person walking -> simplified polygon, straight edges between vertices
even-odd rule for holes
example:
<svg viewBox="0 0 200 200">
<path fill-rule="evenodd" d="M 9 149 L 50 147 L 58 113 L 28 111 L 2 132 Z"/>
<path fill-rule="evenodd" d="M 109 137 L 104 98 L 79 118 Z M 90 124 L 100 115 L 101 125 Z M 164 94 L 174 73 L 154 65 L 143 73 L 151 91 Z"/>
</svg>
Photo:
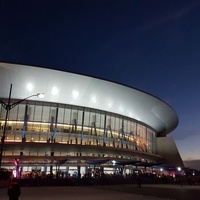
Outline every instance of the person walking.
<svg viewBox="0 0 200 200">
<path fill-rule="evenodd" d="M 9 200 L 18 200 L 20 195 L 21 195 L 21 190 L 16 178 L 14 178 L 8 188 L 7 195 L 9 196 Z"/>
</svg>

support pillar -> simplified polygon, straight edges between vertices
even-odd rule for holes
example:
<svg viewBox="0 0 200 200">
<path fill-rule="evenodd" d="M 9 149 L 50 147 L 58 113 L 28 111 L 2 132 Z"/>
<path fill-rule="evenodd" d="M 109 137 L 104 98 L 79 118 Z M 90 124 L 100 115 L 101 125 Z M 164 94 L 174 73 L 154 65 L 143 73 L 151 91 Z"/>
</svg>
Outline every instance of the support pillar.
<svg viewBox="0 0 200 200">
<path fill-rule="evenodd" d="M 105 114 L 104 121 L 104 129 L 103 142 L 103 146 L 106 146 L 106 116 Z"/>
<path fill-rule="evenodd" d="M 28 105 L 26 105 L 25 110 L 24 119 L 24 123 L 22 133 L 22 142 L 26 142 L 26 133 L 27 129 L 28 115 Z"/>
</svg>

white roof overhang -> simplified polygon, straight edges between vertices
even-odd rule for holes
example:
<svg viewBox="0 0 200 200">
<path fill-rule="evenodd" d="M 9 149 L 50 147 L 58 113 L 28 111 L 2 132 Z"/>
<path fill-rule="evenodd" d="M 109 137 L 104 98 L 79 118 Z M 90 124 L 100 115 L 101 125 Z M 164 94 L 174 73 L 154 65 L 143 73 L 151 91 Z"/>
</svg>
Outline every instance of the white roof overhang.
<svg viewBox="0 0 200 200">
<path fill-rule="evenodd" d="M 177 127 L 178 123 L 178 117 L 175 111 L 167 104 L 161 100 L 151 95 L 136 89 L 112 82 L 78 74 L 60 71 L 44 68 L 34 67 L 23 65 L 4 63 L 0 63 L 0 98 L 8 98 L 10 84 L 13 83 L 12 98 L 17 99 L 23 99 L 30 95 L 39 93 L 40 92 L 45 93 L 45 97 L 42 101 L 82 106 L 119 114 L 125 116 L 135 119 L 152 127 L 157 133 L 169 133 Z M 41 100 L 34 96 L 33 100 Z"/>
</svg>

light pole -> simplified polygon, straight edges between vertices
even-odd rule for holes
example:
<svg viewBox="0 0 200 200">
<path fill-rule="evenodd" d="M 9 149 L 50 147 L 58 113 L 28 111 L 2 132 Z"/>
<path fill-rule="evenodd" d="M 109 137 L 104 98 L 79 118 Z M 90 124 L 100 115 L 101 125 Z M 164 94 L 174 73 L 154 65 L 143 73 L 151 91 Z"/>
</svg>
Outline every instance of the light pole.
<svg viewBox="0 0 200 200">
<path fill-rule="evenodd" d="M 23 99 L 11 104 L 10 101 L 11 101 L 12 85 L 11 83 L 10 88 L 10 89 L 8 101 L 7 105 L 6 103 L 4 103 L 1 99 L 0 101 L 1 105 L 5 108 L 6 111 L 5 122 L 3 129 L 3 135 L 1 137 L 1 144 L 0 159 L 0 168 L 1 170 L 2 163 L 3 151 L 5 139 L 6 133 L 7 124 L 9 113 L 9 111 L 22 102 L 30 98 L 35 96 L 39 97 L 44 95 L 44 93 L 38 93 L 34 95 L 31 95 Z"/>
</svg>

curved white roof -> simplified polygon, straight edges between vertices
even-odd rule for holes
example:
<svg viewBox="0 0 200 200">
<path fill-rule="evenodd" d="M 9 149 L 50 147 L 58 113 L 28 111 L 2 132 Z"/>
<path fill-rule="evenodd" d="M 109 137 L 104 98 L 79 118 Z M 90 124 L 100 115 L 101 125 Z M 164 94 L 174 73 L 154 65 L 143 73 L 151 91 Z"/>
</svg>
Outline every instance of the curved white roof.
<svg viewBox="0 0 200 200">
<path fill-rule="evenodd" d="M 168 105 L 159 99 L 144 92 L 119 84 L 87 76 L 66 72 L 49 69 L 16 64 L 0 63 L 0 98 L 8 98 L 10 85 L 11 83 L 13 84 L 12 93 L 12 98 L 19 99 L 23 99 L 33 94 L 41 92 L 45 93 L 45 97 L 42 101 L 75 105 L 97 109 L 106 111 L 118 114 L 132 118 L 142 122 L 150 126 L 158 133 L 168 133 L 175 129 L 178 124 L 178 117 L 175 111 Z M 33 100 L 41 100 L 34 96 Z"/>
</svg>

